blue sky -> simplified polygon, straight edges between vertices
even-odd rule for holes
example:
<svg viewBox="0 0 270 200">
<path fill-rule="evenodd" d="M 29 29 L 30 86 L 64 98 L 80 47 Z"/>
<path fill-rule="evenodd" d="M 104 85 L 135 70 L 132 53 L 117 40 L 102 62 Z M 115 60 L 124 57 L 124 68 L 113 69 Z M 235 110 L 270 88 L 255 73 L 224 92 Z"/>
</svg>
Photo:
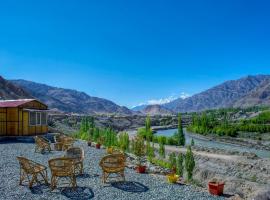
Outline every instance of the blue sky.
<svg viewBox="0 0 270 200">
<path fill-rule="evenodd" d="M 109 99 L 121 105 L 132 106 L 151 100 L 155 100 L 178 97 L 182 94 L 194 94 L 227 80 L 239 78 L 243 76 L 255 74 L 270 74 L 270 1 L 227 0 L 221 1 L 212 0 L 190 1 L 148 1 L 144 0 L 130 1 L 86 1 L 62 1 L 58 0 L 38 1 L 11 1 L 0 1 L 0 74 L 8 79 L 16 79 L 20 78 L 48 84 L 55 86 L 80 90 L 92 95 Z"/>
</svg>

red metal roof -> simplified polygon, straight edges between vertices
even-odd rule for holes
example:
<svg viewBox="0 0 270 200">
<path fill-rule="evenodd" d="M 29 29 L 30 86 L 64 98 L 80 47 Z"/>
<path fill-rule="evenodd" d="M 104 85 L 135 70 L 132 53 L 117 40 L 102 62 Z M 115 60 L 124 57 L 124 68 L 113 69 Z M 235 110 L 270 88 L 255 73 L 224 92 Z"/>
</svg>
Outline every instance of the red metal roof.
<svg viewBox="0 0 270 200">
<path fill-rule="evenodd" d="M 0 108 L 7 107 L 17 107 L 29 102 L 36 100 L 34 99 L 20 99 L 16 100 L 0 100 Z"/>
</svg>

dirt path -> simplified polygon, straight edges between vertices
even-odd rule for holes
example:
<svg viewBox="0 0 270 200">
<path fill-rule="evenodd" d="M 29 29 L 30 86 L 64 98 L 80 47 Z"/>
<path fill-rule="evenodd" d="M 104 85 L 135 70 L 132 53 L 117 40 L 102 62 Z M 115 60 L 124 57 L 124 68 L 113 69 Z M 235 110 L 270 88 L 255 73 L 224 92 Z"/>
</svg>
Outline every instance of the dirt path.
<svg viewBox="0 0 270 200">
<path fill-rule="evenodd" d="M 205 152 L 201 151 L 197 151 L 193 150 L 193 153 L 196 155 L 205 156 L 205 157 L 221 159 L 233 161 L 236 161 L 243 158 L 242 156 L 233 155 L 219 154 Z M 186 148 L 182 147 L 171 146 L 169 145 L 165 145 L 165 150 L 171 152 L 176 152 L 180 153 L 178 152 L 184 153 L 186 152 Z M 159 145 L 157 144 L 155 144 L 155 146 L 157 149 Z"/>
<path fill-rule="evenodd" d="M 212 153 L 201 151 L 197 151 L 193 150 L 193 153 L 196 155 L 212 158 L 221 159 L 232 161 L 236 161 L 244 159 L 243 158 L 243 156 L 235 155 L 220 154 Z M 165 150 L 168 152 L 175 152 L 180 153 L 178 152 L 184 153 L 186 152 L 186 148 L 182 147 L 180 147 L 169 145 L 165 145 Z M 133 139 L 136 135 L 136 131 L 128 131 L 128 132 L 130 139 Z M 159 149 L 159 146 L 156 142 L 155 144 L 155 148 Z"/>
</svg>

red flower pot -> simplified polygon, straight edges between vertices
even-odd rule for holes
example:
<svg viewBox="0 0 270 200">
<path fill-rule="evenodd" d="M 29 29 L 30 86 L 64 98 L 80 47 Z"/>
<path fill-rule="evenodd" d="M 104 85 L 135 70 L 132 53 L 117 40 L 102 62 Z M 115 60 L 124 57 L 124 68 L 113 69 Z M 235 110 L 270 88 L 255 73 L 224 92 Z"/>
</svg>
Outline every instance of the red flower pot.
<svg viewBox="0 0 270 200">
<path fill-rule="evenodd" d="M 223 194 L 224 186 L 225 183 L 223 182 L 209 182 L 208 185 L 208 189 L 210 194 L 214 195 L 218 195 L 219 196 Z"/>
<path fill-rule="evenodd" d="M 145 173 L 146 171 L 146 166 L 137 166 L 136 169 L 137 172 L 140 173 Z"/>
<path fill-rule="evenodd" d="M 96 145 L 96 149 L 100 149 L 101 145 L 102 144 L 97 143 Z"/>
</svg>

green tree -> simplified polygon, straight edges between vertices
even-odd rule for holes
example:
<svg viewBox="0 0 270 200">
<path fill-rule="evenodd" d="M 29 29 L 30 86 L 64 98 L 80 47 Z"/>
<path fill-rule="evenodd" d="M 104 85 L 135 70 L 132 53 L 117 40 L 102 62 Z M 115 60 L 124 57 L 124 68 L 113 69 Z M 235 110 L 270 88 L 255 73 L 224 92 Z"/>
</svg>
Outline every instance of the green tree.
<svg viewBox="0 0 270 200">
<path fill-rule="evenodd" d="M 146 120 L 145 121 L 145 126 L 146 138 L 148 141 L 152 141 L 153 135 L 151 127 L 151 121 L 150 116 L 147 116 Z"/>
<path fill-rule="evenodd" d="M 187 177 L 188 181 L 191 181 L 192 180 L 193 172 L 193 171 L 195 167 L 195 162 L 193 154 L 191 147 L 192 146 L 188 146 L 187 148 L 187 152 L 185 158 L 185 168 L 187 172 Z"/>
<path fill-rule="evenodd" d="M 179 153 L 177 157 L 177 174 L 181 177 L 183 177 L 184 169 L 183 163 L 184 159 L 184 157 L 182 153 Z"/>
<path fill-rule="evenodd" d="M 118 146 L 119 146 L 121 150 L 126 151 L 130 150 L 129 149 L 129 137 L 128 133 L 124 132 L 123 132 L 119 134 L 118 139 Z"/>
<path fill-rule="evenodd" d="M 191 146 L 194 146 L 195 144 L 193 137 L 191 140 Z"/>
<path fill-rule="evenodd" d="M 183 146 L 185 145 L 185 136 L 183 131 L 182 122 L 181 115 L 179 112 L 178 117 L 178 130 L 176 134 L 175 135 L 175 136 L 177 140 L 177 144 Z"/>
<path fill-rule="evenodd" d="M 176 154 L 173 152 L 169 154 L 169 158 L 170 168 L 173 170 L 177 169 L 176 168 Z"/>
<path fill-rule="evenodd" d="M 159 156 L 163 158 L 165 158 L 165 148 L 163 143 L 161 142 L 159 142 Z"/>
</svg>

